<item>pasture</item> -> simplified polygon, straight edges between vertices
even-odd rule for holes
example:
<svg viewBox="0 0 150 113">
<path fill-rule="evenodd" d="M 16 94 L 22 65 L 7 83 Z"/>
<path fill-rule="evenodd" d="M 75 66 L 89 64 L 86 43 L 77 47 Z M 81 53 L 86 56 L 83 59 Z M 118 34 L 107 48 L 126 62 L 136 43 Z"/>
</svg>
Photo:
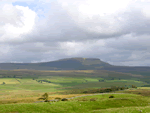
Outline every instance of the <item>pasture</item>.
<svg viewBox="0 0 150 113">
<path fill-rule="evenodd" d="M 50 102 L 44 103 L 40 103 L 16 104 L 4 104 L 0 105 L 0 112 L 3 113 L 13 113 L 11 112 L 20 113 L 67 113 L 65 112 L 72 113 L 102 113 L 100 112 L 107 113 L 121 113 L 119 112 L 126 113 L 140 113 L 140 110 L 142 110 L 142 113 L 150 112 L 150 100 L 148 97 L 144 97 L 139 95 L 131 94 L 112 94 L 115 97 L 113 98 L 109 98 L 109 97 L 111 94 L 100 94 L 102 95 L 97 95 L 81 97 L 75 98 L 68 101 L 61 101 L 53 103 L 48 103 Z"/>
<path fill-rule="evenodd" d="M 33 79 L 34 78 L 1 78 L 0 81 L 1 85 L 0 86 L 0 103 L 28 103 L 37 101 L 37 98 L 46 92 L 51 96 L 56 95 L 67 95 L 71 93 L 72 94 L 77 94 L 84 90 L 88 90 L 96 88 L 104 88 L 114 86 L 122 86 L 131 87 L 131 85 L 141 86 L 147 83 L 145 83 L 141 81 L 131 80 L 108 80 L 103 78 L 87 77 L 64 77 L 56 76 L 54 77 L 51 76 L 47 77 L 41 77 Z M 45 82 L 41 80 L 43 80 L 48 80 Z M 106 80 L 104 81 L 98 81 L 100 80 Z M 5 84 L 1 84 L 4 82 L 5 82 Z M 51 81 L 50 82 L 50 83 L 47 82 Z M 62 93 L 65 92 L 67 93 Z"/>
<path fill-rule="evenodd" d="M 137 109 L 143 109 L 144 112 L 148 112 L 150 108 L 148 108 L 150 101 L 148 97 L 147 97 L 150 91 L 149 89 L 144 87 L 139 86 L 149 85 L 149 84 L 134 77 L 130 79 L 128 78 L 133 75 L 127 74 L 127 80 L 125 74 L 113 73 L 106 73 L 104 70 L 97 74 L 97 71 L 88 70 L 76 71 L 38 71 L 20 70 L 14 70 L 12 75 L 11 72 L 13 71 L 1 71 L 1 76 L 4 78 L 0 78 L 0 113 L 9 113 L 13 112 L 24 113 L 57 113 L 62 112 L 66 113 L 66 111 L 72 113 L 79 113 L 83 112 L 92 113 L 104 112 L 102 113 L 118 112 L 122 111 L 124 113 L 126 110 L 126 113 L 131 111 L 137 113 Z M 82 92 L 90 90 L 104 88 L 109 88 L 113 86 L 129 87 L 130 89 L 124 91 L 115 91 L 125 93 L 127 94 L 112 94 L 116 97 L 109 99 L 107 94 L 103 95 L 91 96 L 76 98 L 64 102 L 62 101 L 55 103 L 33 103 L 39 100 L 36 100 L 42 95 L 47 92 L 49 96 L 48 100 L 57 98 L 55 97 L 63 98 L 76 97 L 74 96 L 86 95 Z M 139 87 L 136 89 L 131 89 L 132 85 Z M 118 80 L 118 76 L 121 74 L 121 76 Z M 121 102 L 124 107 L 120 106 Z M 95 101 L 91 101 L 92 98 Z M 125 103 L 129 103 L 128 105 Z M 28 109 L 28 111 L 25 110 Z"/>
</svg>

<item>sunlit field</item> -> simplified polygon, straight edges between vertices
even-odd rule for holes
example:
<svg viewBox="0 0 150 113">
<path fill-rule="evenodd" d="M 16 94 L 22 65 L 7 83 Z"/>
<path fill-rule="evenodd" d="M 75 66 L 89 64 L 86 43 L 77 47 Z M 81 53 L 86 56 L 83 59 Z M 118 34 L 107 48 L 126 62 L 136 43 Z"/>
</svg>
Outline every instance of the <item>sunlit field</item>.
<svg viewBox="0 0 150 113">
<path fill-rule="evenodd" d="M 150 91 L 150 87 L 149 89 L 145 87 L 139 87 L 144 85 L 148 85 L 148 84 L 142 81 L 140 81 L 136 79 L 113 79 L 113 80 L 101 77 L 95 76 L 91 76 L 93 75 L 88 73 L 92 73 L 93 72 L 89 70 L 84 72 L 83 76 L 81 71 L 80 76 L 73 76 L 73 74 L 65 76 L 65 74 L 60 76 L 59 75 L 57 71 L 57 75 L 53 76 L 43 75 L 44 76 L 26 77 L 25 78 L 21 77 L 17 78 L 18 77 L 12 78 L 1 78 L 0 81 L 0 113 L 18 112 L 21 113 L 47 113 L 51 112 L 54 113 L 63 112 L 65 113 L 66 111 L 71 112 L 75 112 L 79 113 L 83 112 L 92 113 L 104 112 L 117 111 L 115 112 L 121 111 L 123 112 L 128 110 L 131 111 L 135 112 L 137 111 L 136 107 L 142 107 L 139 109 L 145 109 L 149 110 L 147 106 L 149 105 L 148 102 L 150 103 L 148 98 L 147 97 Z M 130 89 L 115 91 L 115 93 L 126 93 L 124 94 L 119 94 L 114 97 L 120 99 L 118 100 L 113 99 L 115 98 L 110 99 L 107 97 L 111 96 L 106 94 L 102 96 L 102 94 L 95 96 L 90 96 L 71 99 L 67 101 L 64 102 L 62 101 L 54 103 L 34 103 L 39 101 L 38 98 L 40 98 L 44 93 L 48 93 L 48 100 L 52 100 L 56 98 L 67 98 L 79 96 L 84 95 L 89 95 L 82 92 L 86 91 L 90 91 L 94 89 L 107 88 L 113 87 L 111 86 L 127 87 Z M 139 88 L 131 88 L 133 84 Z M 122 102 L 124 107 L 123 107 L 118 104 Z M 140 102 L 144 102 L 144 104 L 140 106 Z M 89 100 L 94 98 L 94 101 Z M 70 71 L 70 73 L 75 73 L 72 71 Z M 138 100 L 140 99 L 138 97 L 142 98 L 142 100 Z M 124 103 L 126 103 L 131 103 L 128 105 Z M 89 76 L 85 76 L 86 73 Z M 113 105 L 111 104 L 116 105 L 117 106 L 111 106 Z M 25 109 L 29 109 L 26 112 Z M 6 109 L 1 109 L 1 108 L 5 108 Z M 110 93 L 111 95 L 111 92 L 107 92 Z M 62 71 L 59 72 L 62 73 Z M 55 75 L 55 70 L 54 73 Z M 96 102 L 95 100 L 96 97 Z"/>
<path fill-rule="evenodd" d="M 50 96 L 57 95 L 62 95 L 62 93 L 61 92 L 71 91 L 82 90 L 98 88 L 104 88 L 114 86 L 122 86 L 131 87 L 131 85 L 133 85 L 140 86 L 146 84 L 141 81 L 131 80 L 108 80 L 102 81 L 100 80 L 104 80 L 104 78 L 100 78 L 78 77 L 66 77 L 54 76 L 56 77 L 48 76 L 47 77 L 31 78 L 1 78 L 0 81 L 1 82 L 0 89 L 0 99 L 1 103 L 6 103 L 9 101 L 10 103 L 17 102 L 17 103 L 24 102 L 33 102 L 37 101 L 37 97 L 38 99 L 43 93 L 47 92 Z M 51 83 L 46 82 L 42 81 L 42 82 L 39 80 L 47 80 L 51 82 Z M 68 92 L 64 94 L 63 95 L 68 94 Z M 2 83 L 5 82 L 5 84 Z M 78 93 L 77 91 L 76 95 Z"/>
<path fill-rule="evenodd" d="M 65 112 L 72 113 L 84 113 L 82 112 L 89 113 L 121 113 L 119 112 L 126 113 L 140 113 L 140 110 L 142 110 L 142 113 L 150 112 L 150 100 L 148 97 L 144 97 L 139 95 L 131 94 L 112 94 L 115 97 L 113 98 L 109 98 L 109 97 L 111 94 L 102 94 L 100 95 L 88 96 L 71 99 L 67 101 L 61 101 L 53 103 L 46 102 L 48 103 L 38 103 L 20 104 L 4 104 L 0 105 L 0 112 L 3 113 L 13 112 L 20 113 L 67 113 Z"/>
</svg>

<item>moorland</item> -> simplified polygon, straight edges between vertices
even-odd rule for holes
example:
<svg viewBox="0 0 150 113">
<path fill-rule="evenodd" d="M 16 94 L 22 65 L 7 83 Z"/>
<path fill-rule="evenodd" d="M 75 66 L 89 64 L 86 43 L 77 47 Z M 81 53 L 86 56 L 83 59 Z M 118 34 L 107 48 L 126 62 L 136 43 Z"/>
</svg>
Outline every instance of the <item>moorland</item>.
<svg viewBox="0 0 150 113">
<path fill-rule="evenodd" d="M 149 86 L 150 80 L 149 71 L 141 67 L 136 71 L 134 67 L 132 67 L 124 72 L 124 70 L 120 68 L 120 71 L 114 70 L 104 70 L 104 68 L 115 67 L 98 59 L 72 58 L 70 59 L 66 59 L 45 63 L 29 64 L 25 68 L 24 64 L 10 63 L 0 63 L 1 70 L 0 71 L 0 113 L 57 113 L 61 112 L 66 113 L 111 113 L 120 113 L 118 112 L 127 113 L 143 113 L 150 112 L 150 90 Z M 46 93 L 48 94 L 48 100 L 60 99 L 56 102 L 40 102 L 39 98 Z M 65 98 L 67 101 L 61 101 Z M 33 67 L 37 67 L 39 68 L 33 69 Z M 83 96 L 81 95 L 91 95 L 89 96 Z M 108 98 L 112 96 L 114 98 Z M 72 97 L 76 97 L 76 98 L 71 98 Z M 35 65 L 32 67 L 31 65 Z M 78 97 L 75 96 L 82 96 Z M 20 66 L 23 65 L 23 67 Z M 9 69 L 7 67 L 8 65 Z"/>
</svg>

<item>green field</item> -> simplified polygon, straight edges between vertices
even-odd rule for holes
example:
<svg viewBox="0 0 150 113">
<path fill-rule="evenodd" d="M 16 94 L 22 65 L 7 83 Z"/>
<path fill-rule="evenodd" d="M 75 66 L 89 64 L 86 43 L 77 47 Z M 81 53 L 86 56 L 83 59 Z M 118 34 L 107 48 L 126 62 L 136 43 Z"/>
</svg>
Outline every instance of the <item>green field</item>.
<svg viewBox="0 0 150 113">
<path fill-rule="evenodd" d="M 143 109 L 143 112 L 150 112 L 149 106 L 150 100 L 148 96 L 150 96 L 150 89 L 141 86 L 148 85 L 150 84 L 146 83 L 144 78 L 140 79 L 141 76 L 137 75 L 119 73 L 103 71 L 84 70 L 80 70 L 74 71 L 73 70 L 67 71 L 36 71 L 22 70 L 8 71 L 0 71 L 1 76 L 0 81 L 0 113 L 8 113 L 12 112 L 27 113 L 50 113 L 48 112 L 55 113 L 62 112 L 66 113 L 66 111 L 70 113 L 97 113 L 101 112 L 105 113 L 116 112 L 131 113 L 129 112 L 137 113 L 138 109 Z M 130 87 L 133 85 L 134 85 L 140 88 L 136 89 L 131 89 L 124 91 L 115 91 L 129 94 L 113 94 L 116 98 L 108 99 L 109 95 L 102 95 L 82 97 L 67 101 L 64 102 L 62 101 L 50 104 L 51 103 L 33 103 L 39 100 L 36 100 L 42 95 L 47 92 L 49 96 L 49 99 L 54 99 L 57 97 L 63 98 L 74 97 L 80 95 L 86 95 L 82 92 L 86 91 L 90 91 L 94 89 L 109 88 L 113 86 L 126 87 Z M 94 98 L 97 101 L 90 101 Z M 28 109 L 28 111 L 25 110 Z"/>
<path fill-rule="evenodd" d="M 54 77 L 38 78 L 34 80 L 31 78 L 21 78 L 23 79 L 17 78 L 1 78 L 0 81 L 1 85 L 0 86 L 0 93 L 5 92 L 14 92 L 22 90 L 32 92 L 32 91 L 39 92 L 51 92 L 62 91 L 76 89 L 96 88 L 111 87 L 112 85 L 115 86 L 125 86 L 125 85 L 129 87 L 132 85 L 140 86 L 148 84 L 141 81 L 131 80 L 106 80 L 103 82 L 99 82 L 100 79 L 103 79 L 101 78 L 93 78 L 81 77 L 83 78 L 75 77 L 61 77 L 57 76 L 59 77 Z M 50 81 L 51 83 L 44 82 L 42 81 L 42 84 L 41 82 L 37 82 L 38 80 L 46 80 Z M 1 83 L 5 82 L 5 84 L 4 85 Z"/>
<path fill-rule="evenodd" d="M 72 94 L 77 94 L 81 92 L 83 90 L 88 90 L 96 88 L 104 88 L 114 86 L 122 86 L 131 87 L 131 85 L 141 86 L 146 84 L 141 81 L 131 80 L 106 80 L 106 78 L 104 82 L 99 82 L 99 80 L 103 80 L 103 78 L 99 78 L 79 77 L 61 77 L 57 76 L 53 77 L 52 76 L 48 77 L 43 77 L 45 78 L 40 77 L 33 80 L 33 78 L 21 78 L 23 79 L 17 78 L 1 78 L 0 81 L 1 82 L 0 89 L 0 103 L 11 103 L 18 102 L 16 103 L 25 102 L 33 102 L 37 101 L 37 97 L 38 99 L 42 94 L 46 92 L 50 95 L 59 94 L 59 95 L 71 93 Z M 47 80 L 51 82 L 52 83 L 42 82 L 37 82 L 40 80 Z M 3 84 L 1 83 L 5 82 L 5 84 Z M 67 92 L 65 93 L 60 93 L 62 92 Z"/>
<path fill-rule="evenodd" d="M 126 113 L 140 113 L 139 110 L 140 110 L 144 111 L 141 113 L 145 113 L 150 112 L 150 100 L 148 97 L 144 97 L 139 95 L 129 94 L 111 94 L 116 98 L 109 98 L 110 94 L 104 94 L 102 95 L 88 96 L 75 98 L 68 101 L 61 101 L 49 104 L 51 103 L 47 102 L 49 103 L 40 103 L 22 104 L 8 104 L 0 105 L 0 112 L 3 113 L 17 112 L 20 113 L 67 113 L 65 112 L 70 113 L 121 113 L 119 112 Z"/>
</svg>

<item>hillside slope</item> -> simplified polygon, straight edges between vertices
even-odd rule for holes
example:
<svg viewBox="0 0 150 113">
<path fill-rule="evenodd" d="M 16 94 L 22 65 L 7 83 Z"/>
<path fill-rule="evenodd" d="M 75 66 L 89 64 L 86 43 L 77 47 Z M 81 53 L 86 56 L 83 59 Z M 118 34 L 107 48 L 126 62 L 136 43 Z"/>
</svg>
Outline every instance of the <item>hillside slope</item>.
<svg viewBox="0 0 150 113">
<path fill-rule="evenodd" d="M 138 66 L 134 67 L 128 66 L 115 66 L 108 63 L 104 62 L 97 58 L 65 58 L 67 59 L 62 59 L 54 61 L 49 62 L 31 63 L 0 63 L 0 70 L 11 70 L 20 69 L 37 70 L 103 70 L 119 72 L 127 73 L 138 74 L 146 76 L 149 76 L 150 74 L 150 67 Z"/>
<path fill-rule="evenodd" d="M 67 59 L 62 59 L 55 61 L 48 62 L 34 63 L 0 63 L 0 69 L 7 70 L 22 69 L 26 69 L 43 70 L 95 70 L 101 68 L 103 66 L 113 66 L 109 64 L 104 62 L 99 59 L 93 58 L 69 58 Z"/>
</svg>

